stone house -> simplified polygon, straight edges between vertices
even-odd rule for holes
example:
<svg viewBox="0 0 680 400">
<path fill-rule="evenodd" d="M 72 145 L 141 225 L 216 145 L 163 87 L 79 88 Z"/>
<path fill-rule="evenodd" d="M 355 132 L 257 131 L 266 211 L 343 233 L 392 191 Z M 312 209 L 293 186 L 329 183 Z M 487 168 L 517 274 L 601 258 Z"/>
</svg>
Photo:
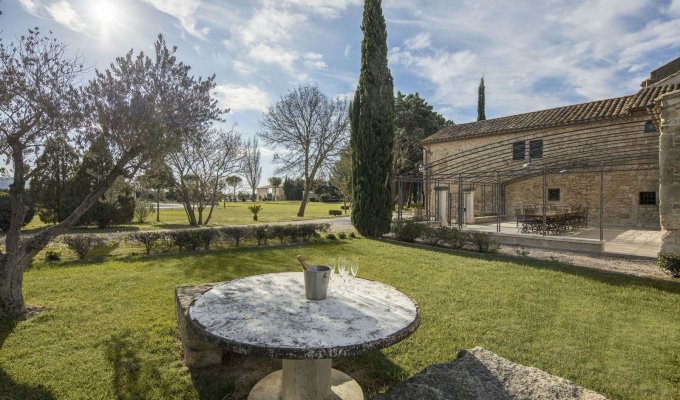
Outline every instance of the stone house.
<svg viewBox="0 0 680 400">
<path fill-rule="evenodd" d="M 613 226 L 659 228 L 658 194 L 659 180 L 658 154 L 659 144 L 659 117 L 654 108 L 654 100 L 665 93 L 680 89 L 680 57 L 651 73 L 638 92 L 631 95 L 445 127 L 423 141 L 425 163 L 422 170 L 425 191 L 432 218 L 448 223 L 461 219 L 468 223 L 474 223 L 475 217 L 500 214 L 507 219 L 514 218 L 517 211 L 528 205 L 588 207 L 592 226 L 599 220 L 600 204 L 604 204 L 603 223 Z"/>
<path fill-rule="evenodd" d="M 256 188 L 256 196 L 257 200 L 272 200 L 276 199 L 278 201 L 282 201 L 286 200 L 284 192 L 282 186 L 276 187 L 271 186 L 273 185 L 267 185 L 261 186 Z"/>
</svg>

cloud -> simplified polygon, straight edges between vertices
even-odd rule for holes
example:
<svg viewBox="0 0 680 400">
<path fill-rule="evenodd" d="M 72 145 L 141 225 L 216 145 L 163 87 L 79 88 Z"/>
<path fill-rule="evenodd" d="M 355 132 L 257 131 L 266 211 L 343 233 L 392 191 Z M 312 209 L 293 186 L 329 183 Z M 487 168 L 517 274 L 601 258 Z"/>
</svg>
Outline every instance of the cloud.
<svg viewBox="0 0 680 400">
<path fill-rule="evenodd" d="M 49 18 L 73 31 L 84 32 L 87 27 L 85 21 L 81 18 L 81 14 L 75 9 L 71 3 L 65 0 L 50 3 L 49 5 L 45 5 L 41 0 L 20 0 L 21 7 L 32 15 L 43 18 Z"/>
<path fill-rule="evenodd" d="M 415 36 L 408 39 L 406 39 L 404 43 L 407 49 L 414 50 L 421 50 L 431 46 L 430 34 L 425 32 L 421 32 Z"/>
<path fill-rule="evenodd" d="M 248 56 L 253 60 L 271 64 L 275 64 L 279 65 L 290 72 L 294 71 L 293 66 L 294 62 L 299 58 L 299 54 L 295 51 L 290 51 L 278 46 L 273 47 L 266 44 L 258 44 L 249 51 Z"/>
<path fill-rule="evenodd" d="M 256 67 L 252 64 L 237 60 L 234 60 L 232 63 L 234 70 L 238 73 L 242 75 L 248 75 L 256 71 Z"/>
<path fill-rule="evenodd" d="M 327 68 L 328 66 L 323 60 L 323 55 L 318 53 L 311 52 L 307 52 L 303 54 L 303 64 L 309 69 L 319 70 Z"/>
<path fill-rule="evenodd" d="M 290 40 L 294 29 L 306 20 L 306 16 L 301 14 L 291 13 L 285 10 L 271 6 L 266 6 L 256 10 L 250 20 L 244 25 L 239 27 L 237 31 L 244 44 L 249 45 L 260 43 L 278 43 Z"/>
<path fill-rule="evenodd" d="M 270 102 L 271 95 L 264 90 L 256 86 L 252 85 L 242 86 L 229 84 L 219 85 L 215 88 L 214 94 L 218 101 L 221 107 L 228 108 L 232 111 L 245 111 L 249 110 L 260 111 L 265 111 Z"/>
<path fill-rule="evenodd" d="M 187 33 L 200 39 L 205 39 L 209 31 L 208 27 L 199 28 L 196 20 L 195 15 L 201 3 L 200 0 L 142 0 L 159 10 L 174 17 L 179 21 L 181 26 Z"/>
<path fill-rule="evenodd" d="M 320 16 L 327 19 L 334 19 L 340 17 L 343 12 L 350 6 L 360 6 L 363 4 L 363 0 L 334 0 L 330 1 L 310 0 L 280 0 L 280 4 L 296 6 L 306 11 Z"/>
</svg>

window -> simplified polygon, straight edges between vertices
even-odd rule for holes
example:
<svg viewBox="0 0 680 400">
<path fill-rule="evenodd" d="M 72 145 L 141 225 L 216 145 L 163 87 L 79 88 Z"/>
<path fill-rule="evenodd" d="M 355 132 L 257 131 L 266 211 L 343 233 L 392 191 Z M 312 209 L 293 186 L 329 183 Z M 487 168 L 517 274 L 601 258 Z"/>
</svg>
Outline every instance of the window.
<svg viewBox="0 0 680 400">
<path fill-rule="evenodd" d="M 512 147 L 513 155 L 513 160 L 524 160 L 525 158 L 525 143 L 524 141 L 521 141 L 513 143 Z"/>
<path fill-rule="evenodd" d="M 548 189 L 548 201 L 560 201 L 560 189 L 558 188 L 554 189 Z"/>
<path fill-rule="evenodd" d="M 530 143 L 530 148 L 529 152 L 530 156 L 531 159 L 535 159 L 542 158 L 543 152 L 543 142 L 542 138 L 537 140 L 531 140 Z"/>
<path fill-rule="evenodd" d="M 644 132 L 656 132 L 656 128 L 653 122 L 654 121 L 647 121 L 644 126 Z"/>
<path fill-rule="evenodd" d="M 656 205 L 656 192 L 640 192 L 639 195 L 639 205 Z"/>
</svg>

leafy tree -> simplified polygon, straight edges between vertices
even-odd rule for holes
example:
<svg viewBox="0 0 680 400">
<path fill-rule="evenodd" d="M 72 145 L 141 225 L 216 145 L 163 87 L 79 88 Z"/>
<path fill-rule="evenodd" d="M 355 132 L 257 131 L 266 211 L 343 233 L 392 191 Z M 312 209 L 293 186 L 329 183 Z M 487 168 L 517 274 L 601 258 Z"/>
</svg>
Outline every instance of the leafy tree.
<svg viewBox="0 0 680 400">
<path fill-rule="evenodd" d="M 340 151 L 340 156 L 331 169 L 330 180 L 330 184 L 336 187 L 342 197 L 345 207 L 349 198 L 350 200 L 352 193 L 352 184 L 351 180 L 352 176 L 352 160 L 351 149 L 348 145 Z"/>
<path fill-rule="evenodd" d="M 274 155 L 274 162 L 279 165 L 277 171 L 297 174 L 303 178 L 305 184 L 303 197 L 297 216 L 303 217 L 313 182 L 317 175 L 321 175 L 330 168 L 339 151 L 346 143 L 348 124 L 346 100 L 329 98 L 315 85 L 298 86 L 284 95 L 276 105 L 269 107 L 259 122 L 263 129 L 259 134 L 271 147 L 283 150 Z"/>
<path fill-rule="evenodd" d="M 256 189 L 261 179 L 262 172 L 262 168 L 260 161 L 261 154 L 258 145 L 258 141 L 256 137 L 251 142 L 250 138 L 246 143 L 243 152 L 241 171 L 244 176 L 249 187 L 252 191 L 251 196 L 252 201 L 255 201 L 255 197 Z"/>
<path fill-rule="evenodd" d="M 234 175 L 230 175 L 232 176 L 228 176 L 225 180 L 227 185 L 233 189 L 233 201 L 238 201 L 237 194 L 236 192 L 238 187 L 240 186 L 242 182 L 242 178 L 240 176 Z"/>
<path fill-rule="evenodd" d="M 391 182 L 394 136 L 394 104 L 393 81 L 388 67 L 387 54 L 387 33 L 380 0 L 365 0 L 362 27 L 364 35 L 362 43 L 361 69 L 358 86 L 350 108 L 352 161 L 353 167 L 353 206 L 352 221 L 357 230 L 364 236 L 379 236 L 389 231 L 392 218 L 392 199 Z"/>
<path fill-rule="evenodd" d="M 286 177 L 283 184 L 283 189 L 286 199 L 290 201 L 295 200 L 302 200 L 303 195 L 304 191 L 304 183 L 302 179 L 298 179 L 292 180 Z"/>
<path fill-rule="evenodd" d="M 485 111 L 485 87 L 484 78 L 482 75 L 478 89 L 478 116 L 477 121 L 486 120 Z"/>
<path fill-rule="evenodd" d="M 48 139 L 42 153 L 36 162 L 36 168 L 42 171 L 31 180 L 28 195 L 40 209 L 38 213 L 41 220 L 46 223 L 56 223 L 62 221 L 68 216 L 69 212 L 64 209 L 65 193 L 68 183 L 74 176 L 79 162 L 79 156 L 67 139 L 59 135 Z"/>
<path fill-rule="evenodd" d="M 416 169 L 423 162 L 423 154 L 422 139 L 436 132 L 446 125 L 452 123 L 434 110 L 418 93 L 405 95 L 399 92 L 395 98 L 395 134 L 393 167 L 394 177 Z M 406 194 L 405 199 L 410 203 L 414 186 L 412 183 L 404 183 L 403 189 Z M 393 198 L 396 197 L 396 187 L 393 187 Z"/>
<path fill-rule="evenodd" d="M 189 75 L 190 67 L 176 60 L 175 49 L 168 49 L 162 36 L 155 42 L 153 59 L 141 53 L 135 57 L 132 51 L 119 58 L 105 71 L 96 71 L 93 79 L 80 91 L 74 88 L 74 83 L 83 69 L 77 59 L 70 58 L 65 45 L 49 36 L 42 36 L 38 30 L 30 30 L 28 34 L 8 46 L 0 45 L 0 150 L 12 167 L 13 181 L 9 193 L 12 215 L 5 239 L 5 250 L 0 256 L 0 318 L 15 318 L 26 312 L 23 294 L 23 273 L 35 255 L 55 237 L 75 225 L 121 176 L 130 180 L 140 168 L 176 149 L 183 139 L 219 118 L 220 111 L 211 93 L 215 86 L 214 77 L 205 80 Z M 98 138 L 103 138 L 114 157 L 113 165 L 99 185 L 91 189 L 74 209 L 63 221 L 27 238 L 21 238 L 21 229 L 26 213 L 26 181 L 43 172 L 32 160 L 39 158 L 46 142 L 53 137 L 69 135 L 79 143 L 91 143 Z"/>
<path fill-rule="evenodd" d="M 0 232 L 7 232 L 9 228 L 12 217 L 12 212 L 11 203 L 10 199 L 8 195 L 4 193 L 0 193 Z M 22 225 L 23 227 L 27 224 L 33 219 L 35 210 L 33 206 L 30 202 L 27 202 L 24 218 Z"/>
<path fill-rule="evenodd" d="M 152 188 L 154 191 L 154 195 L 156 203 L 156 222 L 160 222 L 160 201 L 163 196 L 164 190 L 169 189 L 173 184 L 172 172 L 164 159 L 156 159 L 145 170 L 139 180 L 141 185 L 146 188 Z"/>
<path fill-rule="evenodd" d="M 280 177 L 273 176 L 268 179 L 270 184 L 273 188 L 274 197 L 274 201 L 278 200 L 278 191 L 283 181 Z"/>
<path fill-rule="evenodd" d="M 221 194 L 221 186 L 225 178 L 237 170 L 240 164 L 241 138 L 237 132 L 210 129 L 199 133 L 195 136 L 186 140 L 179 151 L 171 153 L 169 157 L 169 162 L 173 175 L 173 181 L 177 190 L 181 195 L 182 202 L 190 225 L 208 225 L 215 206 L 218 202 Z M 208 213 L 204 220 L 204 212 L 207 208 Z"/>
</svg>

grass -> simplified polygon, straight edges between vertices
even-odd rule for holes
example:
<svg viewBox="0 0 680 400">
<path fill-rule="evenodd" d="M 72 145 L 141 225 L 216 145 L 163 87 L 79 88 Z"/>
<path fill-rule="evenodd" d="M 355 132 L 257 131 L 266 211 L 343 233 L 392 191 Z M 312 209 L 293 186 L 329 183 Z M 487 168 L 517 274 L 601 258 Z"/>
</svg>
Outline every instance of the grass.
<svg viewBox="0 0 680 400">
<path fill-rule="evenodd" d="M 422 322 L 418 331 L 407 340 L 381 351 L 356 358 L 339 360 L 335 364 L 359 380 L 371 393 L 420 371 L 429 364 L 452 360 L 460 349 L 481 346 L 521 364 L 534 366 L 616 399 L 680 399 L 680 283 L 621 275 L 543 261 L 427 250 L 365 239 L 324 241 L 312 244 L 282 247 L 228 249 L 207 253 L 115 258 L 100 262 L 64 262 L 51 267 L 38 263 L 25 274 L 26 302 L 42 310 L 19 323 L 0 323 L 0 399 L 217 399 L 234 390 L 235 382 L 188 372 L 180 360 L 180 346 L 174 313 L 173 292 L 175 285 L 226 280 L 253 274 L 297 270 L 295 254 L 302 254 L 311 260 L 325 260 L 330 256 L 350 254 L 360 256 L 360 276 L 391 284 L 414 298 L 421 308 Z"/>
<path fill-rule="evenodd" d="M 297 217 L 300 201 L 280 201 L 278 202 L 242 202 L 236 203 L 230 202 L 226 203 L 226 207 L 222 204 L 216 206 L 210 221 L 210 225 L 232 225 L 275 222 L 325 218 L 329 218 L 328 210 L 340 210 L 341 203 L 331 203 L 311 202 L 307 204 L 304 217 Z M 188 220 L 182 207 L 170 209 L 160 209 L 161 222 L 156 222 L 156 215 L 152 213 L 144 224 L 135 223 L 125 224 L 104 231 L 133 230 L 145 230 L 175 228 L 188 226 Z M 36 214 L 33 220 L 25 226 L 25 230 L 36 230 L 46 226 Z M 253 220 L 252 213 L 248 210 L 248 206 L 260 204 L 263 208 L 258 215 L 258 221 Z M 76 231 L 95 228 L 91 227 L 73 229 Z M 206 210 L 203 217 L 206 218 L 208 211 Z"/>
</svg>

